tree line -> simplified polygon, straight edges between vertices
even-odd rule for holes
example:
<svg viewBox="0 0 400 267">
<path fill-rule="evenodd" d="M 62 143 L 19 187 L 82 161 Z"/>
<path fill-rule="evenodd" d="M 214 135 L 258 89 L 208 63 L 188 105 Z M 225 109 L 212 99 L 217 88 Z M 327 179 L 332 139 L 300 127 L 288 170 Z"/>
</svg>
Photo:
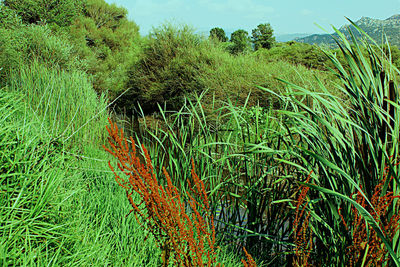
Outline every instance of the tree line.
<svg viewBox="0 0 400 267">
<path fill-rule="evenodd" d="M 228 46 L 228 50 L 233 54 L 237 54 L 242 53 L 252 48 L 256 51 L 261 48 L 268 49 L 272 48 L 276 41 L 273 35 L 273 30 L 270 23 L 262 23 L 257 26 L 252 32 L 251 37 L 246 30 L 240 29 L 237 30 L 232 33 L 229 40 L 225 32 L 221 27 L 215 27 L 210 30 L 209 38 L 216 40 L 220 42 L 231 42 Z"/>
</svg>

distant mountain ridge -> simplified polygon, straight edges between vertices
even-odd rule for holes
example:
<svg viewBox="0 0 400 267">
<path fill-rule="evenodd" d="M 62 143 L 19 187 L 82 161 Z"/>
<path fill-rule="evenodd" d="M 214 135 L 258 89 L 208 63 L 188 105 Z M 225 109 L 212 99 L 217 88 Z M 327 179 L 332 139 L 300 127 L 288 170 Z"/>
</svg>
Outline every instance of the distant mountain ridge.
<svg viewBox="0 0 400 267">
<path fill-rule="evenodd" d="M 384 20 L 375 19 L 367 17 L 363 17 L 354 23 L 362 29 L 379 44 L 381 43 L 385 33 L 391 45 L 395 45 L 400 48 L 400 14 L 396 14 Z M 306 37 L 293 39 L 296 41 L 305 43 L 322 45 L 323 44 L 330 46 L 335 46 L 336 44 L 334 40 L 330 34 L 314 34 Z M 356 32 L 353 26 L 348 24 L 343 26 L 339 28 L 339 31 L 343 33 L 348 39 L 350 36 L 347 29 L 350 28 L 355 34 Z M 336 32 L 332 35 L 337 37 Z"/>
<path fill-rule="evenodd" d="M 310 35 L 310 33 L 295 33 L 291 34 L 276 34 L 275 37 L 277 42 L 285 42 L 294 40 L 294 39 L 306 37 Z"/>
</svg>

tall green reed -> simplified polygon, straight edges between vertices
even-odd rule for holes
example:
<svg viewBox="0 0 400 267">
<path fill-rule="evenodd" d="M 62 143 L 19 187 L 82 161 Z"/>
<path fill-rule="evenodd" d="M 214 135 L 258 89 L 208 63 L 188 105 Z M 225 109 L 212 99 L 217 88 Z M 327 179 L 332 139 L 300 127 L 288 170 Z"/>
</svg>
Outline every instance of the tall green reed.
<svg viewBox="0 0 400 267">
<path fill-rule="evenodd" d="M 334 72 L 340 81 L 337 86 L 344 97 L 333 96 L 321 82 L 319 92 L 313 91 L 288 83 L 286 93 L 278 96 L 288 108 L 278 111 L 294 124 L 289 128 L 294 139 L 300 140 L 293 150 L 304 160 L 304 166 L 314 171 L 312 184 L 307 185 L 313 189 L 312 202 L 308 207 L 312 215 L 311 225 L 317 244 L 314 253 L 314 261 L 318 263 L 318 258 L 324 259 L 324 264 L 347 265 L 346 249 L 352 244 L 351 232 L 344 228 L 339 211 L 339 207 L 344 221 L 351 222 L 353 217 L 351 206 L 355 206 L 360 214 L 377 233 L 392 259 L 392 264 L 400 265 L 399 229 L 394 236 L 388 236 L 383 227 L 383 222 L 398 212 L 398 205 L 391 206 L 392 212 L 385 214 L 386 218 L 376 221 L 374 217 L 375 210 L 370 201 L 376 187 L 384 177 L 385 166 L 389 166 L 391 174 L 394 178 L 392 184 L 385 183 L 382 194 L 386 194 L 388 190 L 393 190 L 395 196 L 399 194 L 399 177 L 394 163 L 398 162 L 399 147 L 398 142 L 399 130 L 398 90 L 397 86 L 399 73 L 377 44 L 371 44 L 372 40 L 360 29 L 354 25 L 364 36 L 364 40 L 357 40 L 350 31 L 351 41 L 347 40 L 340 32 L 336 31 L 339 37 L 336 41 L 348 65 L 344 67 L 330 50 L 325 52 L 335 66 Z M 362 206 L 351 197 L 354 192 L 360 192 L 365 199 L 366 207 Z"/>
</svg>

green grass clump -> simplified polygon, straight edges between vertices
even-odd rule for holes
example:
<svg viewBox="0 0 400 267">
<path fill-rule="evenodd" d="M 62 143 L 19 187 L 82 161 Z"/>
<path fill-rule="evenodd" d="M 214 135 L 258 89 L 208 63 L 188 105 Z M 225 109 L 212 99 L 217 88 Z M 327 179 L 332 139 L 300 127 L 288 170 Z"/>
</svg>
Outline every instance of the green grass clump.
<svg viewBox="0 0 400 267">
<path fill-rule="evenodd" d="M 2 117 L 0 121 L 0 147 L 2 152 L 0 156 L 0 218 L 0 264 L 5 265 L 64 265 L 71 266 L 92 264 L 99 265 L 108 264 L 128 265 L 145 264 L 157 265 L 158 259 L 152 248 L 153 242 L 147 242 L 148 246 L 143 246 L 144 235 L 136 229 L 140 227 L 132 216 L 126 218 L 128 204 L 119 195 L 112 174 L 107 172 L 106 162 L 91 160 L 96 150 L 92 148 L 85 153 L 86 157 L 81 157 L 66 150 L 64 139 L 57 140 L 44 132 L 41 118 L 32 114 L 29 106 L 22 98 L 0 90 L 0 98 Z M 104 157 L 105 153 L 95 155 Z"/>
<path fill-rule="evenodd" d="M 0 98 L 2 118 L 0 122 L 0 148 L 2 152 L 0 156 L 0 215 L 1 219 L 0 226 L 0 262 L 4 265 L 19 265 L 40 264 L 53 261 L 63 252 L 62 245 L 68 237 L 68 233 L 63 230 L 65 222 L 65 213 L 61 205 L 66 196 L 58 190 L 61 182 L 65 177 L 65 158 L 62 153 L 63 145 L 40 131 L 40 121 L 28 114 L 29 110 L 23 108 L 25 105 L 22 100 L 21 96 L 18 97 L 0 90 Z"/>
<path fill-rule="evenodd" d="M 24 94 L 24 101 L 28 103 L 34 113 L 42 119 L 41 128 L 55 138 L 69 139 L 72 138 L 79 144 L 98 144 L 98 139 L 102 140 L 104 133 L 103 125 L 105 125 L 107 120 L 107 104 L 104 95 L 97 96 L 90 83 L 86 74 L 80 71 L 73 71 L 69 72 L 55 68 L 51 69 L 35 61 L 31 64 L 22 66 L 19 70 L 12 73 L 7 90 L 19 93 Z"/>
</svg>

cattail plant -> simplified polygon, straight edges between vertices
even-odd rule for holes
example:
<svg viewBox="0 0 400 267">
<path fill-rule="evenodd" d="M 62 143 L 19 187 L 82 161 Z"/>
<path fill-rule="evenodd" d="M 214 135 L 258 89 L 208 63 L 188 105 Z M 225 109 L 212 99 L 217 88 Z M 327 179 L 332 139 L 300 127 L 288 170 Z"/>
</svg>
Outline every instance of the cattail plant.
<svg viewBox="0 0 400 267">
<path fill-rule="evenodd" d="M 188 178 L 188 183 L 192 185 L 191 192 L 187 192 L 187 198 L 182 198 L 178 190 L 172 183 L 171 178 L 164 168 L 164 174 L 167 182 L 167 186 L 162 186 L 156 178 L 150 157 L 146 148 L 142 146 L 145 159 L 143 164 L 137 154 L 135 143 L 132 137 L 130 138 L 131 146 L 124 136 L 123 130 L 119 130 L 117 126 L 109 120 L 110 126 L 106 128 L 109 134 L 108 141 L 111 148 L 103 147 L 118 160 L 117 166 L 120 172 L 117 172 L 110 161 L 109 166 L 113 173 L 118 184 L 125 189 L 127 198 L 136 217 L 154 237 L 159 247 L 163 249 L 162 258 L 163 266 L 167 266 L 171 258 L 176 266 L 212 266 L 216 265 L 215 244 L 215 231 L 213 217 L 210 213 L 209 203 L 204 184 L 196 174 L 194 161 L 192 161 L 192 183 Z M 135 201 L 136 195 L 140 198 L 140 202 Z"/>
<path fill-rule="evenodd" d="M 389 235 L 381 222 L 382 218 L 375 217 L 378 206 L 373 204 L 377 187 L 384 179 L 385 166 L 390 166 L 389 171 L 393 178 L 390 183 L 386 180 L 379 195 L 383 198 L 391 187 L 393 194 L 398 195 L 400 181 L 397 167 L 388 163 L 392 161 L 397 162 L 399 154 L 399 142 L 400 116 L 398 92 L 398 80 L 400 72 L 391 62 L 379 46 L 354 23 L 354 27 L 360 34 L 362 40 L 356 38 L 352 31 L 348 31 L 349 40 L 338 29 L 336 42 L 345 61 L 343 65 L 333 51 L 324 51 L 333 63 L 334 68 L 333 72 L 337 78 L 337 90 L 341 94 L 334 94 L 321 83 L 318 90 L 305 88 L 286 82 L 287 90 L 279 96 L 285 108 L 280 111 L 291 124 L 287 124 L 288 131 L 296 142 L 291 147 L 293 153 L 304 162 L 300 165 L 299 170 L 314 169 L 313 179 L 314 185 L 307 184 L 310 188 L 309 192 L 312 229 L 315 242 L 315 247 L 311 255 L 313 264 L 328 266 L 348 266 L 348 245 L 353 243 L 353 238 L 342 222 L 349 224 L 354 220 L 351 209 L 356 210 L 366 224 L 357 229 L 366 229 L 370 236 L 376 233 L 380 246 L 384 247 L 392 265 L 400 266 L 400 233 L 399 229 Z M 386 219 L 390 221 L 390 216 L 399 212 L 398 205 L 392 205 Z M 351 197 L 357 191 L 364 204 Z M 273 93 L 270 89 L 265 91 Z M 394 155 L 392 160 L 389 155 Z"/>
</svg>

